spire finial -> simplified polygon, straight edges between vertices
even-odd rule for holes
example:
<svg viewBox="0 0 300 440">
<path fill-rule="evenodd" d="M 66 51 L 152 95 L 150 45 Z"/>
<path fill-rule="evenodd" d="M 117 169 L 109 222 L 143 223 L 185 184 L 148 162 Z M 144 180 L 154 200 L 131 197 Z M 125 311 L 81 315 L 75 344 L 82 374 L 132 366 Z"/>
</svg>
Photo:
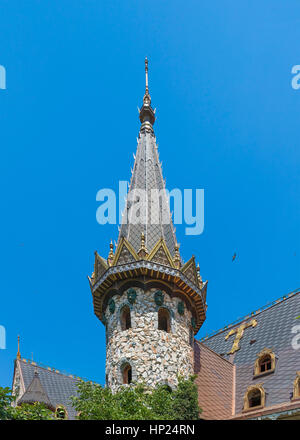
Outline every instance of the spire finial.
<svg viewBox="0 0 300 440">
<path fill-rule="evenodd" d="M 177 241 L 175 244 L 175 251 L 174 258 L 173 260 L 176 268 L 179 269 L 180 269 L 181 265 L 181 262 L 179 250 L 179 245 Z"/>
<path fill-rule="evenodd" d="M 18 334 L 18 344 L 17 359 L 20 360 L 21 359 L 20 348 L 20 337 Z"/>
<path fill-rule="evenodd" d="M 152 109 L 151 104 L 151 97 L 149 92 L 148 77 L 148 59 L 149 58 L 145 57 L 145 93 L 143 99 L 143 105 L 140 111 L 139 110 L 140 116 L 140 120 L 142 124 L 141 131 L 145 130 L 153 133 L 153 129 L 152 127 L 155 121 L 155 111 Z"/>
<path fill-rule="evenodd" d="M 138 255 L 142 258 L 143 258 L 148 255 L 148 251 L 145 244 L 145 235 L 142 231 L 141 236 L 141 243 L 140 248 L 138 252 Z"/>
<path fill-rule="evenodd" d="M 145 93 L 148 94 L 149 94 L 148 81 L 148 60 L 146 55 L 145 60 Z"/>
<path fill-rule="evenodd" d="M 114 250 L 113 252 L 114 246 L 112 241 L 111 239 L 110 245 L 110 249 L 107 261 L 110 267 L 111 266 L 112 266 L 114 258 Z"/>
</svg>

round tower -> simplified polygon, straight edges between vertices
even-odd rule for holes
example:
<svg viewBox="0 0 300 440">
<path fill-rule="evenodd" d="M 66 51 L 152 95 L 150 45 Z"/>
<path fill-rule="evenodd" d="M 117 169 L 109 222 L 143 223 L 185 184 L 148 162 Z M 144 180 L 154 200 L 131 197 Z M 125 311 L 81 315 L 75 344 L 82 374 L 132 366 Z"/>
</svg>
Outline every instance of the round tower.
<svg viewBox="0 0 300 440">
<path fill-rule="evenodd" d="M 175 387 L 179 376 L 188 377 L 194 373 L 194 337 L 204 321 L 206 313 L 206 296 L 207 282 L 203 282 L 193 256 L 184 264 L 181 259 L 173 225 L 153 128 L 155 120 L 155 112 L 152 108 L 148 85 L 148 63 L 147 58 L 145 63 L 146 79 L 146 88 L 140 115 L 141 124 L 136 155 L 126 204 L 116 249 L 110 243 L 110 251 L 107 259 L 102 258 L 95 252 L 94 272 L 89 280 L 93 298 L 95 313 L 106 327 L 106 383 L 114 392 L 121 385 L 142 382 L 150 387 L 160 383 Z M 156 199 L 150 198 L 156 190 L 160 196 Z M 132 213 L 136 215 L 134 219 Z"/>
<path fill-rule="evenodd" d="M 117 294 L 112 296 L 105 312 L 105 317 L 107 336 L 106 379 L 107 385 L 114 389 L 119 385 L 134 382 L 143 382 L 148 385 L 152 386 L 158 383 L 166 383 L 172 387 L 176 385 L 178 375 L 187 377 L 193 373 L 193 339 L 194 333 L 191 322 L 193 314 L 189 302 L 184 300 L 174 288 L 166 283 L 146 283 L 135 281 L 123 286 Z"/>
</svg>

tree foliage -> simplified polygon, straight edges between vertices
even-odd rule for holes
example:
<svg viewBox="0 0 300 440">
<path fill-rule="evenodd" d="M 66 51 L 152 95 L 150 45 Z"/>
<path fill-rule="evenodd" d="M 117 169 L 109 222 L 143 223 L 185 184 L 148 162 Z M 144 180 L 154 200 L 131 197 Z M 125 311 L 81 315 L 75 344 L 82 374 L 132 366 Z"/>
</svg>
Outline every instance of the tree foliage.
<svg viewBox="0 0 300 440">
<path fill-rule="evenodd" d="M 77 418 L 83 420 L 194 420 L 198 419 L 201 411 L 198 405 L 198 396 L 197 387 L 194 381 L 195 375 L 187 380 L 179 377 L 177 388 L 173 391 L 165 385 L 159 385 L 154 388 L 148 388 L 143 384 L 138 384 L 120 387 L 119 391 L 114 393 L 108 388 L 89 382 L 85 382 L 81 381 L 78 385 L 78 392 L 76 396 L 71 397 L 72 403 L 78 414 Z M 9 388 L 0 388 L 0 420 L 6 420 L 10 419 L 21 420 L 53 420 L 57 418 L 44 404 L 37 402 L 33 404 L 28 404 L 24 403 L 19 406 L 11 406 L 15 399 Z"/>
<path fill-rule="evenodd" d="M 80 382 L 78 385 L 78 395 L 72 398 L 72 403 L 78 414 L 78 418 L 84 420 L 90 419 L 97 420 L 193 420 L 198 419 L 201 411 L 198 405 L 198 396 L 196 384 L 194 382 L 194 376 L 187 380 L 179 378 L 178 385 L 174 392 L 164 385 L 158 385 L 155 389 L 150 389 L 142 384 L 121 387 L 119 391 L 114 393 L 108 388 L 89 382 Z"/>
<path fill-rule="evenodd" d="M 14 398 L 11 394 L 11 390 L 7 387 L 3 388 L 4 387 L 0 387 L 0 420 L 4 420 L 11 419 L 12 417 L 12 413 L 13 409 L 11 405 L 12 401 L 13 403 Z"/>
<path fill-rule="evenodd" d="M 15 400 L 15 396 L 12 395 L 11 389 L 7 387 L 5 388 L 0 387 L 0 420 L 13 420 L 11 419 L 19 420 L 53 420 L 54 416 L 52 412 L 43 404 L 37 402 L 33 404 L 22 404 L 21 406 L 13 407 L 12 404 Z"/>
<path fill-rule="evenodd" d="M 13 407 L 12 418 L 16 420 L 51 420 L 55 419 L 53 412 L 48 409 L 44 404 L 37 402 L 32 404 L 24 403 L 21 405 L 14 408 Z"/>
</svg>

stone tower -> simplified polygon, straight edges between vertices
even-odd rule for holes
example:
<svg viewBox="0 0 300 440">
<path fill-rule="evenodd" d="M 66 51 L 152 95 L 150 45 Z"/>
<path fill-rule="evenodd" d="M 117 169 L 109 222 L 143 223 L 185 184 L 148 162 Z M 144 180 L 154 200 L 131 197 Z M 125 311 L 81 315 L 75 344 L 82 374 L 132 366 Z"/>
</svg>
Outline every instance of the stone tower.
<svg viewBox="0 0 300 440">
<path fill-rule="evenodd" d="M 146 84 L 142 107 L 139 112 L 141 124 L 138 140 L 137 151 L 125 208 L 123 215 L 116 250 L 110 243 L 110 250 L 107 260 L 101 257 L 95 252 L 94 272 L 89 280 L 92 293 L 95 313 L 106 328 L 106 383 L 114 392 L 120 385 L 138 382 L 143 382 L 149 386 L 154 386 L 158 383 L 168 384 L 171 388 L 176 386 L 178 375 L 186 377 L 194 373 L 193 348 L 194 338 L 205 319 L 207 282 L 202 281 L 194 256 L 184 264 L 180 255 L 173 225 L 153 128 L 155 120 L 155 112 L 152 108 L 148 85 L 148 62 L 146 58 L 145 62 Z"/>
</svg>

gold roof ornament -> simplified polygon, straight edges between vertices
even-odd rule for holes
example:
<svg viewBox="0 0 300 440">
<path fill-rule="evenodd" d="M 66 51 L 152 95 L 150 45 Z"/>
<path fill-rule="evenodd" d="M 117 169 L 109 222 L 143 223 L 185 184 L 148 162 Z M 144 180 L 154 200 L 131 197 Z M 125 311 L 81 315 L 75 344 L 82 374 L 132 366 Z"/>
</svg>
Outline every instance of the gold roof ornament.
<svg viewBox="0 0 300 440">
<path fill-rule="evenodd" d="M 202 278 L 200 274 L 200 269 L 199 262 L 196 268 L 198 281 L 199 281 L 199 285 L 202 287 L 203 286 L 203 282 Z"/>
<path fill-rule="evenodd" d="M 109 256 L 108 254 L 107 262 L 109 266 L 112 266 L 113 264 L 114 259 L 114 255 L 113 248 L 114 248 L 112 240 L 111 239 L 110 247 Z"/>
<path fill-rule="evenodd" d="M 176 243 L 175 248 L 175 252 L 173 262 L 174 260 L 174 265 L 176 269 L 180 269 L 181 265 L 181 261 L 179 251 L 179 245 L 180 244 Z"/>
<path fill-rule="evenodd" d="M 18 334 L 18 344 L 17 359 L 20 360 L 21 359 L 20 348 L 20 337 Z"/>
<path fill-rule="evenodd" d="M 150 105 L 151 103 L 151 98 L 149 93 L 148 78 L 148 60 L 146 56 L 145 58 L 145 94 L 143 100 L 144 104 L 146 103 Z"/>
<path fill-rule="evenodd" d="M 143 99 L 143 105 L 141 109 L 139 114 L 140 120 L 142 124 L 141 130 L 147 127 L 150 131 L 153 131 L 152 126 L 154 124 L 155 120 L 155 110 L 152 109 L 151 104 L 151 97 L 149 92 L 148 79 L 148 60 L 146 56 L 145 61 L 145 93 Z"/>
<path fill-rule="evenodd" d="M 148 255 L 148 251 L 145 245 L 145 235 L 143 232 L 141 235 L 141 243 L 140 248 L 138 252 L 138 256 L 142 258 L 146 257 Z"/>
<path fill-rule="evenodd" d="M 239 350 L 240 348 L 239 343 L 244 334 L 245 329 L 251 327 L 252 325 L 253 329 L 257 324 L 257 323 L 256 319 L 252 319 L 250 322 L 241 324 L 240 326 L 234 329 L 230 330 L 228 334 L 226 335 L 225 340 L 227 340 L 231 335 L 236 334 L 236 336 L 234 340 L 233 345 L 231 349 L 228 353 L 228 354 L 232 354 Z"/>
</svg>

